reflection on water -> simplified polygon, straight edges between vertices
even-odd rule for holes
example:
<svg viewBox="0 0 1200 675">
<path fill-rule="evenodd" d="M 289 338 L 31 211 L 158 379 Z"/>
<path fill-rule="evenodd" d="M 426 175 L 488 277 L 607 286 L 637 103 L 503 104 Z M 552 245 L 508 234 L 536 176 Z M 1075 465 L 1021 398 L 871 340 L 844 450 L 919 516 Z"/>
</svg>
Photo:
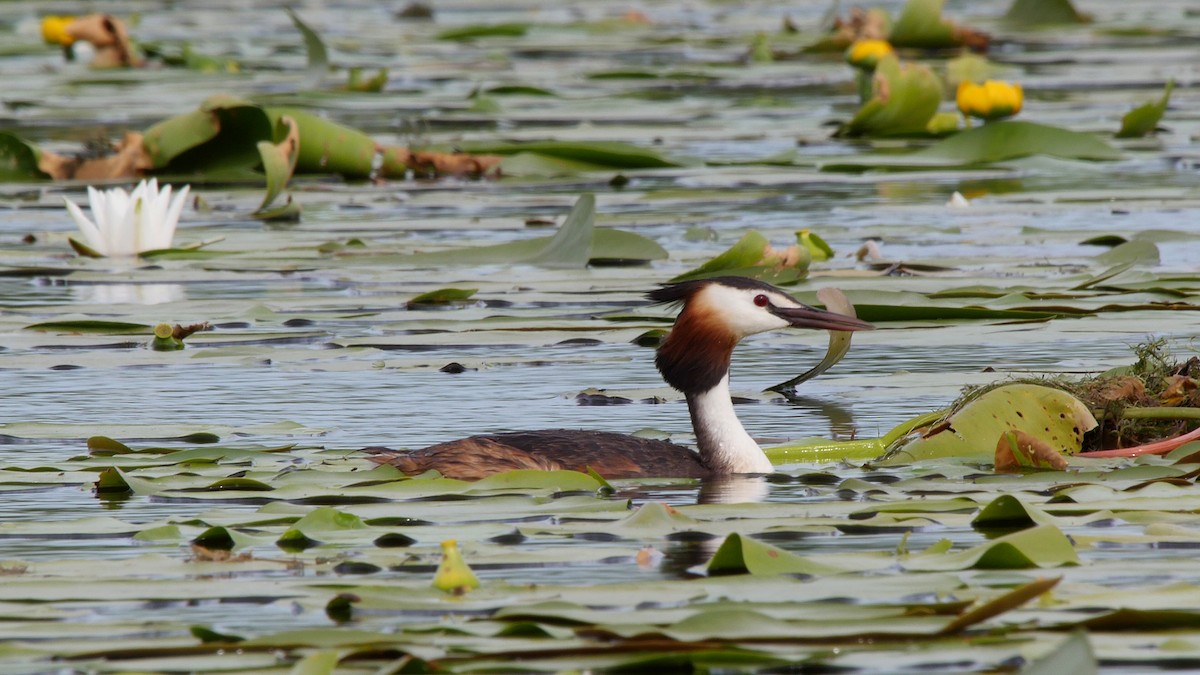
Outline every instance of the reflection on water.
<svg viewBox="0 0 1200 675">
<path fill-rule="evenodd" d="M 697 498 L 697 504 L 722 504 L 755 503 L 765 501 L 770 491 L 768 482 L 761 476 L 723 476 L 703 480 Z"/>
<path fill-rule="evenodd" d="M 817 416 L 828 420 L 828 435 L 835 439 L 854 439 L 858 437 L 858 431 L 851 408 L 832 400 L 798 395 L 793 392 L 785 392 L 783 396 L 788 405 L 803 409 Z"/>
<path fill-rule="evenodd" d="M 147 284 L 113 283 L 77 284 L 71 284 L 72 295 L 75 302 L 86 305 L 119 305 L 123 304 L 156 305 L 184 301 L 188 297 L 185 288 L 182 284 L 152 283 Z"/>
</svg>

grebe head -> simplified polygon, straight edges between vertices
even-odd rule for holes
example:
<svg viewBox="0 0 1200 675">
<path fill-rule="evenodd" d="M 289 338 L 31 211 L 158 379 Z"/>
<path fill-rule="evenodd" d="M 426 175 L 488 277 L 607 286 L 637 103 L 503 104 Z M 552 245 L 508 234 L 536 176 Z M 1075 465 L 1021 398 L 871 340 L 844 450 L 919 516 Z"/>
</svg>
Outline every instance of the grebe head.
<svg viewBox="0 0 1200 675">
<path fill-rule="evenodd" d="M 683 307 L 672 330 L 657 352 L 656 365 L 668 383 L 686 394 L 700 393 L 714 387 L 727 373 L 733 347 L 744 337 L 758 333 L 790 327 L 843 331 L 871 330 L 873 325 L 855 318 L 807 306 L 775 286 L 750 278 L 729 276 L 681 282 L 664 286 L 647 294 L 650 300 L 660 303 L 682 303 Z"/>
</svg>

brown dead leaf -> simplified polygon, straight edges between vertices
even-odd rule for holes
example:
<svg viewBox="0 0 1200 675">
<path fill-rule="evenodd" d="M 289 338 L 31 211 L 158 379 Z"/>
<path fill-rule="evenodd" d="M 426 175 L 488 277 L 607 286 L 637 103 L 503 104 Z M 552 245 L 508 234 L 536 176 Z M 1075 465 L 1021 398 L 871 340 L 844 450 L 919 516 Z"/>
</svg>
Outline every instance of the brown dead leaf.
<svg viewBox="0 0 1200 675">
<path fill-rule="evenodd" d="M 1105 383 L 1104 387 L 1096 393 L 1096 402 L 1103 405 L 1115 402 L 1137 402 L 1145 396 L 1145 386 L 1140 378 L 1133 376 L 1122 376 Z"/>
<path fill-rule="evenodd" d="M 962 45 L 973 52 L 982 53 L 987 52 L 990 46 L 991 36 L 987 33 L 974 29 L 958 25 L 952 25 L 953 38 Z"/>
<path fill-rule="evenodd" d="M 184 326 L 177 324 L 172 328 L 172 338 L 182 340 L 199 331 L 207 331 L 212 330 L 211 325 L 206 322 Z"/>
<path fill-rule="evenodd" d="M 804 258 L 799 245 L 792 245 L 782 249 L 778 249 L 768 244 L 764 249 L 762 258 L 757 263 L 757 265 L 768 266 L 775 266 L 781 268 L 787 268 L 794 267 L 803 262 Z"/>
<path fill-rule="evenodd" d="M 66 33 L 73 38 L 91 43 L 97 49 L 91 65 L 98 68 L 133 67 L 142 65 L 142 61 L 133 47 L 124 24 L 120 19 L 108 14 L 93 14 L 78 18 L 66 27 Z"/>
<path fill-rule="evenodd" d="M 637 25 L 650 25 L 653 23 L 647 15 L 641 11 L 635 9 L 631 9 L 623 14 L 620 20 L 625 23 Z"/>
<path fill-rule="evenodd" d="M 886 40 L 890 32 L 889 19 L 885 13 L 879 10 L 865 10 L 856 7 L 851 9 L 848 18 L 844 19 L 840 18 L 835 19 L 832 41 L 847 46 L 858 40 L 865 40 L 869 39 Z"/>
<path fill-rule="evenodd" d="M 409 171 L 426 176 L 481 176 L 498 171 L 498 166 L 503 158 L 495 155 L 474 155 L 466 153 L 450 153 L 415 151 L 394 146 L 378 148 L 383 155 L 383 164 L 381 171 L 385 177 L 400 176 Z"/>
<path fill-rule="evenodd" d="M 650 545 L 645 545 L 640 549 L 636 555 L 636 561 L 639 568 L 644 569 L 652 569 L 659 566 L 665 555 Z"/>
<path fill-rule="evenodd" d="M 1020 430 L 1014 430 L 1002 434 L 997 442 L 994 463 L 995 473 L 1012 473 L 1019 472 L 1027 468 L 1046 468 L 1056 470 L 1065 470 L 1068 465 L 1061 453 L 1039 438 Z"/>
<path fill-rule="evenodd" d="M 1171 375 L 1166 379 L 1167 384 L 1160 396 L 1161 403 L 1165 406 L 1180 406 L 1195 398 L 1198 386 L 1196 380 L 1182 375 Z"/>
<path fill-rule="evenodd" d="M 193 556 L 191 561 L 200 562 L 244 562 L 254 559 L 251 553 L 247 552 L 234 556 L 231 551 L 220 549 L 212 549 L 196 544 L 191 544 L 190 546 Z"/>
<path fill-rule="evenodd" d="M 114 148 L 113 154 L 97 158 L 71 158 L 44 150 L 38 160 L 38 168 L 56 180 L 99 181 L 142 177 L 146 171 L 152 168 L 152 163 L 144 148 L 142 134 L 135 132 L 128 132 L 122 140 Z"/>
</svg>

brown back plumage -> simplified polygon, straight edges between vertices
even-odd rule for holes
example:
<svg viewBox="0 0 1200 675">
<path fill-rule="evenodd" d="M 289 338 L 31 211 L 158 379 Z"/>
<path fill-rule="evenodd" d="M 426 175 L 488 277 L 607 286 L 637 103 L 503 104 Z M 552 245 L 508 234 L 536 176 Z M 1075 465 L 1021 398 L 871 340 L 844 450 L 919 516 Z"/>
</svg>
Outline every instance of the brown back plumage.
<svg viewBox="0 0 1200 675">
<path fill-rule="evenodd" d="M 391 465 L 410 475 L 434 469 L 449 478 L 476 480 L 502 471 L 523 469 L 587 471 L 589 467 L 602 476 L 611 479 L 648 476 L 703 477 L 711 473 L 696 453 L 686 447 L 663 441 L 608 432 L 556 429 L 481 435 L 438 444 L 412 451 L 398 451 L 386 448 L 366 448 L 373 462 Z"/>
</svg>

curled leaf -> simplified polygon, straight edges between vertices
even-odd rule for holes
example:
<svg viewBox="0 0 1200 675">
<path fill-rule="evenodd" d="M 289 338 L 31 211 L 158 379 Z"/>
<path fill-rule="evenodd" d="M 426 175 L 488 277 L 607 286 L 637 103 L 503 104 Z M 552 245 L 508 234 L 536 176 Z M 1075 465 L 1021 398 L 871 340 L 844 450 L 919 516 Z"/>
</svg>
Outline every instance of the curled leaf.
<svg viewBox="0 0 1200 675">
<path fill-rule="evenodd" d="M 1007 473 L 1018 472 L 1025 468 L 1063 470 L 1067 469 L 1067 462 L 1061 453 L 1039 438 L 1020 430 L 1004 432 L 996 444 L 994 466 L 996 473 Z"/>
<path fill-rule="evenodd" d="M 1122 117 L 1121 127 L 1116 134 L 1116 138 L 1130 138 L 1146 136 L 1154 133 L 1165 112 L 1174 88 L 1174 80 L 1169 80 L 1159 100 L 1146 103 L 1132 110 Z"/>
<path fill-rule="evenodd" d="M 873 79 L 872 97 L 864 103 L 854 117 L 837 131 L 837 136 L 887 136 L 924 133 L 930 120 L 936 113 L 942 99 L 942 85 L 940 80 L 929 67 L 922 64 L 908 63 L 902 64 L 894 54 L 880 57 Z"/>
<path fill-rule="evenodd" d="M 1074 455 L 1080 451 L 1083 433 L 1095 427 L 1097 423 L 1087 406 L 1066 391 L 1039 385 L 1019 383 L 1001 386 L 988 391 L 968 403 L 922 436 L 903 443 L 888 453 L 882 461 L 892 464 L 933 458 L 950 457 L 973 458 L 990 460 L 996 457 L 996 440 L 1009 431 L 1021 431 L 1035 438 L 1057 452 Z"/>
<path fill-rule="evenodd" d="M 806 276 L 810 258 L 807 248 L 796 245 L 783 249 L 775 249 L 764 235 L 752 229 L 728 249 L 696 268 L 671 279 L 671 283 L 731 274 L 749 276 L 779 284 L 794 283 Z"/>
<path fill-rule="evenodd" d="M 768 388 L 768 390 L 783 393 L 794 391 L 796 386 L 823 373 L 842 359 L 850 348 L 852 332 L 846 331 L 829 331 L 829 343 L 826 354 L 816 366 L 798 376 Z M 828 287 L 817 290 L 817 297 L 829 311 L 848 316 L 858 318 L 855 308 L 842 291 L 836 288 Z"/>
</svg>

